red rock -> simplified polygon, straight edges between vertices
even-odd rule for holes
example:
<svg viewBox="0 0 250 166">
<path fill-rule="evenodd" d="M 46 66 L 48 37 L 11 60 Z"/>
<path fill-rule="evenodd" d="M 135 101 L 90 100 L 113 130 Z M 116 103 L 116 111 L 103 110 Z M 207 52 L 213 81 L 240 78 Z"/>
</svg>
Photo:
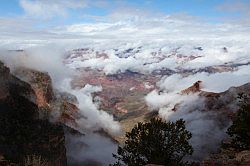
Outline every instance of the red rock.
<svg viewBox="0 0 250 166">
<path fill-rule="evenodd" d="M 181 91 L 181 94 L 187 94 L 201 92 L 201 87 L 202 81 L 198 81 L 193 84 L 193 85 L 186 89 Z"/>
<path fill-rule="evenodd" d="M 36 154 L 48 160 L 49 166 L 59 165 L 61 166 L 65 166 L 67 161 L 66 156 L 66 151 L 64 143 L 64 131 L 61 125 L 57 123 L 53 124 L 46 119 L 39 119 L 40 107 L 39 102 L 37 102 L 37 92 L 36 94 L 32 85 L 17 78 L 9 72 L 9 69 L 0 62 L 0 84 L 1 93 L 6 92 L 7 95 L 1 95 L 0 104 L 0 124 L 1 128 L 0 135 L 1 139 L 0 148 L 0 152 L 1 156 L 8 158 L 11 162 L 18 163 L 23 163 L 24 158 L 31 154 Z M 47 94 L 53 91 L 48 92 L 44 92 L 47 101 L 51 101 L 48 96 L 53 96 L 53 94 Z M 0 165 L 10 164 L 10 161 L 0 161 Z"/>
<path fill-rule="evenodd" d="M 15 70 L 14 73 L 16 76 L 29 84 L 30 84 L 36 95 L 36 104 L 40 107 L 44 107 L 44 108 L 48 107 L 50 102 L 53 100 L 54 96 L 52 88 L 52 81 L 48 73 L 41 72 L 26 68 L 19 68 Z"/>
</svg>

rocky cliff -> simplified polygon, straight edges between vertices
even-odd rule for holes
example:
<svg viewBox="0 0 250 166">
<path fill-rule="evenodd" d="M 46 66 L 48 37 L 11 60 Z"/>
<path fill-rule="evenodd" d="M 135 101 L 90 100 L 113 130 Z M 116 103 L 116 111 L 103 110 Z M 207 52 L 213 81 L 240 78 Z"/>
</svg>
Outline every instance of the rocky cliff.
<svg viewBox="0 0 250 166">
<path fill-rule="evenodd" d="M 66 159 L 65 140 L 64 136 L 63 125 L 73 128 L 78 128 L 76 121 L 79 117 L 77 105 L 78 103 L 76 97 L 69 94 L 56 91 L 52 87 L 52 80 L 47 73 L 25 68 L 17 68 L 10 73 L 10 70 L 0 62 L 0 124 L 1 128 L 0 133 L 0 164 L 9 162 L 18 163 L 31 162 L 31 160 L 41 160 L 51 165 L 67 165 Z M 100 107 L 113 108 L 117 111 L 111 111 L 120 122 L 124 131 L 130 131 L 134 124 L 140 121 L 146 121 L 152 117 L 157 116 L 157 112 L 149 112 L 144 100 L 137 100 L 144 97 L 147 92 L 152 90 L 146 87 L 141 81 L 150 83 L 155 86 L 153 77 L 148 80 L 142 76 L 131 76 L 128 78 L 124 76 L 117 78 L 113 76 L 102 77 L 100 84 L 103 84 L 103 91 L 93 95 L 106 99 L 108 104 L 104 104 Z M 204 98 L 204 106 L 202 111 L 214 111 L 220 114 L 218 121 L 221 121 L 222 125 L 227 125 L 230 121 L 230 116 L 237 110 L 236 106 L 238 93 L 244 92 L 250 90 L 250 83 L 244 85 L 240 87 L 233 87 L 222 93 L 215 93 L 202 91 L 202 81 L 198 81 L 178 94 L 183 95 L 187 95 L 195 93 Z M 100 75 L 96 74 L 74 82 L 73 87 L 83 85 L 90 82 L 85 82 L 88 78 L 94 83 Z M 120 142 L 125 141 L 123 136 L 120 138 L 115 138 Z M 178 112 L 178 102 L 173 110 Z M 110 93 L 110 88 L 113 88 L 114 93 Z M 122 91 L 120 87 L 126 88 Z M 118 86 L 113 86 L 114 82 Z M 128 88 L 133 85 L 133 88 Z"/>
<path fill-rule="evenodd" d="M 51 123 L 46 116 L 41 119 L 41 111 L 50 111 L 50 107 L 49 103 L 55 98 L 52 90 L 50 77 L 45 73 L 36 72 L 31 70 L 19 70 L 18 75 L 22 75 L 23 81 L 9 72 L 11 71 L 0 61 L 0 127 L 1 125 L 0 134 L 0 165 L 5 165 L 9 163 L 17 164 L 19 165 L 30 164 L 35 161 L 40 163 L 42 162 L 52 166 L 53 165 L 62 166 L 67 165 L 65 145 L 65 140 L 63 127 L 59 122 Z M 36 75 L 36 77 L 27 77 L 32 75 Z"/>
<path fill-rule="evenodd" d="M 238 98 L 239 94 L 249 92 L 250 90 L 250 83 L 245 84 L 238 87 L 232 87 L 225 91 L 220 93 L 209 92 L 201 90 L 202 86 L 202 81 L 197 81 L 191 86 L 181 91 L 180 95 L 197 94 L 204 99 L 204 106 L 202 111 L 215 111 L 222 114 L 227 115 L 230 120 L 231 115 L 235 113 L 238 109 Z M 177 104 L 175 109 L 173 110 L 178 109 L 178 104 Z"/>
</svg>

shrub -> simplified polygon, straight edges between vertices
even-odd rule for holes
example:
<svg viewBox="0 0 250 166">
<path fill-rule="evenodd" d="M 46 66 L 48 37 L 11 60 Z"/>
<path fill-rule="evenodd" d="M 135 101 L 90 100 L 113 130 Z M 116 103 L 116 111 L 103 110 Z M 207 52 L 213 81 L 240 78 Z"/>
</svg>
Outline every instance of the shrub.
<svg viewBox="0 0 250 166">
<path fill-rule="evenodd" d="M 117 151 L 118 155 L 112 154 L 118 161 L 112 166 L 117 166 L 125 164 L 129 166 L 142 166 L 148 164 L 156 164 L 170 166 L 188 165 L 189 163 L 183 161 L 183 157 L 193 154 L 192 146 L 188 142 L 192 136 L 190 132 L 186 130 L 185 126 L 185 122 L 181 119 L 175 122 L 164 122 L 159 119 L 151 119 L 150 122 L 144 123 L 139 123 L 133 128 L 131 132 L 126 133 L 126 139 L 124 147 L 119 146 Z"/>
</svg>

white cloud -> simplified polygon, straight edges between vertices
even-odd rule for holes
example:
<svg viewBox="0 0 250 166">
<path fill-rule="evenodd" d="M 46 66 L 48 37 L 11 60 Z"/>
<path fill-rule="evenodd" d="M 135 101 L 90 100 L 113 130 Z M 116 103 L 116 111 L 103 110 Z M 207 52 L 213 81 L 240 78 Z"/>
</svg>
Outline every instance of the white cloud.
<svg viewBox="0 0 250 166">
<path fill-rule="evenodd" d="M 249 27 L 250 23 L 250 5 L 249 1 L 241 0 L 227 0 L 229 1 L 225 1 L 221 4 L 216 7 L 216 8 L 219 12 L 223 12 L 224 16 L 220 18 L 223 20 L 221 21 L 230 22 L 233 24 L 239 24 L 244 25 L 247 27 Z"/>
<path fill-rule="evenodd" d="M 28 16 L 33 17 L 48 19 L 48 18 L 52 18 L 55 16 L 66 16 L 68 12 L 69 9 L 85 8 L 87 5 L 86 0 L 42 0 L 20 0 L 20 4 Z"/>
<path fill-rule="evenodd" d="M 101 70 L 108 74 L 112 74 L 129 70 L 147 73 L 157 69 L 168 68 L 176 71 L 179 69 L 189 70 L 202 68 L 208 66 L 228 64 L 245 63 L 250 61 L 250 48 L 248 43 L 250 42 L 250 28 L 241 23 L 226 23 L 214 24 L 205 22 L 195 17 L 184 14 L 164 15 L 156 13 L 146 13 L 140 10 L 134 10 L 131 8 L 125 8 L 121 11 L 115 10 L 106 16 L 99 17 L 99 22 L 95 23 L 74 24 L 67 26 L 49 28 L 40 30 L 32 26 L 31 22 L 17 18 L 9 19 L 0 18 L 0 48 L 15 49 L 28 49 L 28 53 L 34 56 L 26 61 L 15 60 L 16 65 L 23 63 L 42 70 L 48 70 L 52 76 L 59 83 L 64 83 L 61 78 L 55 78 L 59 75 L 64 77 L 66 73 L 61 63 L 61 56 L 65 51 L 77 48 L 93 48 L 94 50 L 107 53 L 108 57 L 102 58 L 93 56 L 95 53 L 84 55 L 84 59 L 79 58 L 72 60 L 67 66 L 74 69 L 80 67 L 88 67 Z M 195 109 L 191 112 L 186 112 L 187 108 L 197 108 L 202 105 L 202 99 L 196 96 L 181 96 L 175 93 L 186 88 L 199 80 L 203 81 L 203 90 L 220 92 L 225 90 L 232 86 L 238 86 L 250 81 L 249 73 L 250 67 L 246 65 L 238 67 L 236 71 L 211 74 L 202 72 L 185 77 L 180 74 L 175 74 L 169 77 L 165 77 L 157 84 L 164 92 L 158 95 L 157 91 L 153 91 L 147 95 L 146 100 L 149 106 L 153 109 L 159 109 L 162 117 L 173 120 L 183 117 L 188 122 L 187 126 L 194 134 L 193 141 L 202 146 L 202 140 L 207 137 L 218 142 L 223 137 L 222 130 L 218 126 L 216 122 L 210 118 L 216 116 L 209 113 L 200 112 Z M 66 85 L 62 85 L 62 89 L 70 92 L 77 96 L 79 101 L 80 113 L 88 119 L 80 119 L 76 122 L 85 129 L 96 130 L 102 128 L 106 131 L 114 134 L 119 132 L 120 127 L 118 123 L 114 121 L 112 116 L 101 110 L 93 103 L 91 93 L 97 91 L 102 90 L 98 87 L 88 86 L 79 90 L 65 89 Z M 88 6 L 87 1 L 67 0 L 21 0 L 20 3 L 28 17 L 48 19 L 58 16 L 66 16 L 70 9 L 81 9 Z M 129 49 L 141 47 L 140 51 L 128 58 L 117 58 L 115 48 L 121 53 Z M 177 57 L 177 54 L 188 57 L 193 56 L 200 56 L 199 58 L 186 62 Z M 174 112 L 171 110 L 175 104 L 180 102 L 182 103 L 180 112 Z M 5 56 L 5 61 L 11 61 L 13 57 Z M 228 49 L 227 54 L 222 51 L 223 47 Z M 202 47 L 202 51 L 193 48 L 198 46 Z M 38 50 L 37 45 L 46 45 Z M 101 3 L 98 5 L 107 5 Z M 196 126 L 202 126 L 198 129 Z"/>
<path fill-rule="evenodd" d="M 172 92 L 180 92 L 180 91 L 185 89 L 191 85 L 195 82 L 199 80 L 203 82 L 202 85 L 202 90 L 206 91 L 215 92 L 221 92 L 225 91 L 231 87 L 234 86 L 239 86 L 247 83 L 250 82 L 249 72 L 248 71 L 250 70 L 250 66 L 249 65 L 245 65 L 238 68 L 237 71 L 231 72 L 232 71 L 227 72 L 217 73 L 211 74 L 203 72 L 184 77 L 180 74 L 175 74 L 168 77 L 164 78 L 159 82 L 158 81 L 158 86 L 162 89 Z"/>
<path fill-rule="evenodd" d="M 238 12 L 238 13 L 243 15 L 244 16 L 249 16 L 250 14 L 250 3 L 245 1 L 239 0 L 235 1 L 229 0 L 231 1 L 227 1 L 217 7 L 217 8 L 219 11 L 228 12 Z"/>
<path fill-rule="evenodd" d="M 144 42 L 164 40 L 170 43 L 178 43 L 183 44 L 183 40 L 187 43 L 196 43 L 210 46 L 210 45 L 214 46 L 218 43 L 222 44 L 226 42 L 236 41 L 246 42 L 249 40 L 250 32 L 250 28 L 241 23 L 226 23 L 216 24 L 208 23 L 201 19 L 184 13 L 179 13 L 168 15 L 156 12 L 148 11 L 141 9 L 134 8 L 130 6 L 122 7 L 118 5 L 118 9 L 110 10 L 109 8 L 109 14 L 102 16 L 96 16 L 97 18 L 96 22 L 80 24 L 79 22 L 71 25 L 57 26 L 53 26 L 45 28 L 37 28 L 37 25 L 43 25 L 41 18 L 49 19 L 58 16 L 66 16 L 70 9 L 82 9 L 91 6 L 103 5 L 101 1 L 93 2 L 85 0 L 78 1 L 74 0 L 57 0 L 53 1 L 45 0 L 20 0 L 20 4 L 24 9 L 30 21 L 34 21 L 31 24 L 19 18 L 12 18 L 12 22 L 16 20 L 21 28 L 13 28 L 14 23 L 6 24 L 6 20 L 0 19 L 0 25 L 5 25 L 0 28 L 2 34 L 0 37 L 1 45 L 14 45 L 11 43 L 25 43 L 29 41 L 32 43 L 38 43 L 37 40 L 45 43 L 52 42 L 58 43 L 66 42 L 71 43 L 75 41 L 75 43 L 90 41 L 89 43 L 94 41 L 101 42 L 105 41 L 109 43 L 114 40 L 127 42 Z M 105 2 L 104 7 L 108 8 Z"/>
<path fill-rule="evenodd" d="M 244 65 L 239 67 L 238 67 L 236 71 L 232 71 L 219 73 L 214 73 L 210 74 L 205 72 L 194 74 L 188 76 L 184 76 L 181 74 L 176 74 L 169 76 L 163 77 L 157 84 L 157 85 L 161 91 L 160 93 L 155 90 L 149 93 L 145 98 L 148 105 L 152 110 L 159 110 L 159 115 L 163 118 L 168 121 L 175 121 L 181 118 L 185 120 L 187 129 L 192 133 L 191 143 L 194 149 L 194 153 L 192 159 L 198 160 L 203 159 L 211 153 L 216 151 L 220 144 L 222 139 L 226 137 L 226 131 L 229 124 L 229 120 L 225 120 L 227 118 L 224 112 L 209 110 L 204 106 L 208 103 L 204 102 L 207 99 L 202 97 L 197 94 L 184 95 L 180 95 L 179 93 L 190 86 L 197 81 L 202 80 L 201 89 L 205 91 L 218 92 L 223 92 L 233 86 L 240 86 L 246 83 L 250 82 L 250 74 L 249 76 L 250 66 L 248 65 Z M 200 65 L 208 63 L 213 60 L 213 56 L 206 59 L 207 60 Z M 245 58 L 249 60 L 249 54 L 245 54 Z M 176 108 L 175 112 L 172 108 Z M 235 104 L 233 100 L 231 102 Z"/>
<path fill-rule="evenodd" d="M 66 133 L 66 138 L 67 160 L 69 165 L 108 165 L 111 163 L 115 162 L 115 160 L 112 156 L 112 153 L 116 153 L 117 149 L 117 144 L 113 142 L 110 138 L 103 137 L 96 133 L 88 133 L 87 132 L 85 136 L 68 133 Z M 94 163 L 99 163 L 97 164 L 93 164 L 87 163 L 91 161 Z"/>
<path fill-rule="evenodd" d="M 4 62 L 12 70 L 16 67 L 26 67 L 34 69 L 41 71 L 47 71 L 52 78 L 53 87 L 63 92 L 67 92 L 76 96 L 79 103 L 78 107 L 79 111 L 75 117 L 75 121 L 78 126 L 74 128 L 82 133 L 86 135 L 66 134 L 67 144 L 66 143 L 67 153 L 68 157 L 71 162 L 75 161 L 80 162 L 90 159 L 98 161 L 98 163 L 107 164 L 113 161 L 112 153 L 116 152 L 116 144 L 109 138 L 103 136 L 97 132 L 103 130 L 109 134 L 107 135 L 116 135 L 120 134 L 120 127 L 119 122 L 113 120 L 113 116 L 102 110 L 99 110 L 98 106 L 93 100 L 92 93 L 101 91 L 102 90 L 101 86 L 97 86 L 85 85 L 85 87 L 80 89 L 72 89 L 70 84 L 71 80 L 74 76 L 75 72 L 71 72 L 63 63 L 63 56 L 65 52 L 63 45 L 48 45 L 44 47 L 37 47 L 29 48 L 23 52 L 19 53 L 14 51 L 13 52 L 7 51 L 0 51 L 0 60 Z M 83 145 L 84 142 L 87 147 L 83 148 L 75 147 L 75 144 L 79 145 Z M 57 115 L 57 110 L 54 110 L 53 115 Z M 101 150 L 96 148 L 102 148 Z"/>
</svg>

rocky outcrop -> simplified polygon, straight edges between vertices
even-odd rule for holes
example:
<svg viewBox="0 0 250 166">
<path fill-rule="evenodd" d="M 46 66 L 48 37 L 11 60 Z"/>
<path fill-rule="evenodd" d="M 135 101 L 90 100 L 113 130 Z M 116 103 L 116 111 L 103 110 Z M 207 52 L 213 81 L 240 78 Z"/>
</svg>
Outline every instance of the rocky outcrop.
<svg viewBox="0 0 250 166">
<path fill-rule="evenodd" d="M 203 90 L 200 94 L 200 96 L 204 97 L 205 101 L 205 110 L 208 111 L 213 111 L 218 112 L 223 115 L 226 115 L 231 121 L 231 118 L 233 115 L 238 109 L 238 100 L 239 94 L 249 92 L 250 90 L 250 83 L 248 83 L 238 87 L 232 87 L 227 90 L 227 91 L 221 93 L 205 92 Z"/>
<path fill-rule="evenodd" d="M 48 73 L 45 73 L 37 71 L 31 69 L 23 68 L 18 68 L 14 71 L 14 75 L 29 84 L 34 91 L 36 96 L 36 103 L 38 106 L 39 107 L 48 107 L 48 105 L 54 98 L 54 94 L 52 88 L 52 81 Z"/>
<path fill-rule="evenodd" d="M 197 93 L 198 95 L 204 99 L 204 111 L 214 111 L 222 113 L 225 115 L 228 115 L 230 118 L 231 114 L 232 114 L 237 111 L 238 107 L 238 95 L 242 93 L 249 92 L 250 90 L 250 83 L 248 83 L 238 87 L 232 87 L 227 90 L 224 92 L 218 93 L 203 91 L 202 88 L 202 81 L 198 81 L 193 84 L 193 85 L 186 89 L 181 91 L 180 95 L 185 95 Z M 176 104 L 177 109 L 178 108 L 178 104 Z"/>
<path fill-rule="evenodd" d="M 41 109 L 47 107 L 54 97 L 52 90 L 50 77 L 46 74 L 29 70 L 20 70 L 18 74 L 23 74 L 25 81 L 21 80 L 10 73 L 9 69 L 0 62 L 0 127 L 1 125 L 0 134 L 0 157 L 1 155 L 0 165 L 6 164 L 9 162 L 21 165 L 25 162 L 28 162 L 27 158 L 31 158 L 28 156 L 35 156 L 44 161 L 49 165 L 54 166 L 54 165 L 61 166 L 67 165 L 65 145 L 64 144 L 65 140 L 63 126 L 59 123 L 51 123 L 47 118 L 41 119 L 39 118 Z"/>
<path fill-rule="evenodd" d="M 35 99 L 34 103 L 38 106 L 40 118 L 49 118 L 54 121 L 60 123 L 61 123 L 70 127 L 77 128 L 77 125 L 75 121 L 77 118 L 77 113 L 79 110 L 77 106 L 78 102 L 75 96 L 72 95 L 66 92 L 61 92 L 57 90 L 53 90 L 52 85 L 52 81 L 48 73 L 37 71 L 35 70 L 22 67 L 23 68 L 19 68 L 15 69 L 13 73 L 14 75 L 30 85 L 35 94 Z"/>
<path fill-rule="evenodd" d="M 204 160 L 201 164 L 201 166 L 211 166 L 215 165 L 226 166 L 249 166 L 250 164 L 250 150 L 246 150 L 238 152 L 232 149 L 230 150 L 222 150 L 220 153 L 211 155 L 209 159 Z"/>
<path fill-rule="evenodd" d="M 198 81 L 193 84 L 193 85 L 186 89 L 181 91 L 181 94 L 187 94 L 201 92 L 201 85 L 202 81 Z"/>
</svg>

